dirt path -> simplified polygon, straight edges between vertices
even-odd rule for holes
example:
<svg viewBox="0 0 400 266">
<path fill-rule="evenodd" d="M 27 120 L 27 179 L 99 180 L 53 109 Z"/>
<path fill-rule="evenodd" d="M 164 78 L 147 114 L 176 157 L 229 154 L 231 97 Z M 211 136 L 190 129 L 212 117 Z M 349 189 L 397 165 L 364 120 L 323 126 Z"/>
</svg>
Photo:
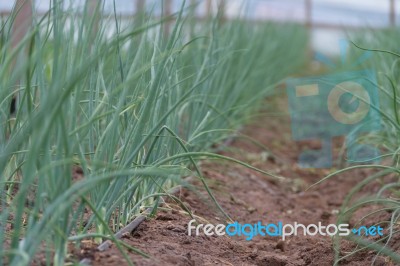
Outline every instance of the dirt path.
<svg viewBox="0 0 400 266">
<path fill-rule="evenodd" d="M 292 181 L 286 185 L 272 182 L 266 177 L 253 171 L 231 163 L 219 162 L 203 162 L 202 167 L 204 174 L 208 179 L 208 183 L 215 193 L 216 197 L 226 212 L 236 221 L 243 223 L 276 223 L 280 221 L 287 223 L 318 224 L 319 220 L 324 224 L 335 223 L 337 213 L 346 194 L 352 186 L 372 172 L 365 170 L 353 171 L 331 179 L 311 190 L 304 189 L 335 169 L 326 169 L 320 170 L 299 168 L 296 162 L 299 152 L 306 147 L 317 147 L 318 143 L 308 142 L 296 143 L 291 140 L 290 131 L 290 121 L 287 114 L 286 99 L 280 100 L 276 101 L 275 106 L 267 106 L 256 122 L 247 126 L 243 133 L 257 140 L 269 148 L 273 155 L 269 156 L 265 151 L 253 144 L 242 140 L 234 141 L 229 151 L 223 154 L 243 160 L 259 168 L 290 178 Z M 150 219 L 141 224 L 133 234 L 125 238 L 126 243 L 140 249 L 151 256 L 149 260 L 134 254 L 129 254 L 137 265 L 332 265 L 334 255 L 331 238 L 327 236 L 292 236 L 282 242 L 279 237 L 257 237 L 247 242 L 244 237 L 188 236 L 187 225 L 190 219 L 176 204 L 170 203 L 165 209 L 159 212 L 155 219 Z M 207 199 L 200 183 L 194 182 L 198 187 L 198 191 L 183 190 L 179 196 L 195 214 L 214 224 L 225 223 L 225 219 Z M 92 246 L 82 251 L 93 258 L 93 265 L 127 265 L 115 247 L 103 253 L 91 253 Z M 372 252 L 367 251 L 351 256 L 340 265 L 370 265 L 375 256 Z M 394 265 L 385 258 L 378 256 L 374 265 Z M 349 243 L 344 243 L 345 253 L 354 247 Z M 381 214 L 380 219 L 389 219 L 390 214 Z M 375 191 L 378 187 L 370 186 L 367 191 Z M 279 105 L 280 112 L 271 112 Z M 336 145 L 335 155 L 341 145 Z M 341 139 L 335 140 L 340 143 Z"/>
</svg>

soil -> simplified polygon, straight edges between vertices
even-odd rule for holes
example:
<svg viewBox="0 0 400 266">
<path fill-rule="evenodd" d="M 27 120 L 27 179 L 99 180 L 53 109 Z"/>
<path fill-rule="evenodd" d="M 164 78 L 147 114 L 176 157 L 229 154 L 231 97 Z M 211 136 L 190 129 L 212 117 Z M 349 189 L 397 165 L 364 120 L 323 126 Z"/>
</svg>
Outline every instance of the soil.
<svg viewBox="0 0 400 266">
<path fill-rule="evenodd" d="M 276 182 L 264 175 L 239 165 L 222 161 L 203 161 L 201 167 L 208 184 L 222 207 L 234 221 L 242 223 L 276 223 L 280 221 L 287 223 L 318 224 L 319 221 L 325 224 L 335 223 L 344 198 L 352 187 L 374 171 L 370 169 L 353 170 L 334 177 L 308 190 L 309 186 L 337 169 L 301 169 L 297 163 L 299 153 L 306 148 L 318 148 L 319 141 L 295 142 L 291 139 L 289 118 L 286 99 L 281 94 L 278 100 L 268 100 L 269 106 L 265 106 L 256 120 L 242 129 L 243 134 L 255 139 L 267 147 L 268 151 L 246 140 L 236 139 L 222 154 L 242 160 L 254 166 L 287 178 L 288 182 Z M 277 237 L 257 236 L 248 242 L 244 237 L 212 236 L 188 236 L 187 227 L 191 218 L 173 201 L 169 201 L 158 213 L 155 217 L 146 219 L 131 235 L 126 235 L 123 239 L 126 244 L 133 246 L 148 254 L 151 258 L 145 258 L 132 252 L 127 252 L 135 265 L 297 265 L 333 265 L 334 253 L 331 236 L 291 236 L 284 241 Z M 193 181 L 194 189 L 185 188 L 177 195 L 202 223 L 228 223 L 226 219 L 210 200 L 199 181 Z M 94 244 L 86 241 L 75 255 L 78 259 L 87 258 L 92 259 L 92 265 L 128 265 L 115 245 L 103 252 L 97 252 Z M 391 260 L 368 250 L 364 250 L 348 257 L 342 261 L 339 265 L 395 265 Z M 381 212 L 364 220 L 362 225 L 372 225 L 376 222 L 390 220 L 390 213 Z M 370 206 L 354 214 L 348 223 L 354 224 L 366 214 L 378 207 Z M 342 240 L 340 256 L 347 255 L 356 248 L 353 243 Z M 359 197 L 376 192 L 381 185 L 373 183 L 363 189 Z M 343 140 L 339 138 L 334 140 L 334 156 L 338 156 Z M 394 237 L 388 246 L 400 251 L 399 237 Z"/>
</svg>

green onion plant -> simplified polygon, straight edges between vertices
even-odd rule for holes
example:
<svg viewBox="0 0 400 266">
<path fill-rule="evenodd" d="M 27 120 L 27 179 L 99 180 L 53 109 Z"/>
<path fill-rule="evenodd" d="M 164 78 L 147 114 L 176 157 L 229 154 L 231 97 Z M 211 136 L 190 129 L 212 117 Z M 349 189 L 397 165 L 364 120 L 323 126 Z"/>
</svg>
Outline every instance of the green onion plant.
<svg viewBox="0 0 400 266">
<path fill-rule="evenodd" d="M 53 0 L 49 11 L 42 17 L 36 17 L 32 28 L 17 48 L 10 47 L 12 17 L 3 19 L 0 36 L 0 229 L 0 264 L 15 265 L 28 265 L 39 254 L 45 254 L 48 265 L 64 265 L 68 244 L 89 237 L 98 242 L 107 239 L 113 240 L 129 262 L 123 244 L 112 237 L 113 233 L 131 221 L 140 211 L 142 206 L 157 206 L 159 195 L 165 195 L 168 189 L 181 181 L 183 176 L 194 175 L 202 180 L 210 196 L 214 199 L 203 178 L 197 162 L 204 158 L 230 159 L 213 153 L 214 146 L 227 138 L 244 123 L 249 115 L 257 110 L 272 87 L 287 75 L 303 64 L 307 38 L 304 30 L 299 26 L 287 24 L 245 22 L 241 17 L 221 20 L 218 16 L 201 20 L 194 18 L 189 6 L 183 2 L 179 11 L 167 17 L 159 17 L 149 13 L 136 15 L 131 20 L 123 19 L 116 13 L 102 13 L 99 21 L 95 15 L 66 6 L 63 1 Z M 73 179 L 72 167 L 80 167 L 83 172 L 83 179 Z M 12 97 L 16 97 L 16 113 L 9 114 Z M 164 27 L 171 27 L 167 33 Z"/>
</svg>

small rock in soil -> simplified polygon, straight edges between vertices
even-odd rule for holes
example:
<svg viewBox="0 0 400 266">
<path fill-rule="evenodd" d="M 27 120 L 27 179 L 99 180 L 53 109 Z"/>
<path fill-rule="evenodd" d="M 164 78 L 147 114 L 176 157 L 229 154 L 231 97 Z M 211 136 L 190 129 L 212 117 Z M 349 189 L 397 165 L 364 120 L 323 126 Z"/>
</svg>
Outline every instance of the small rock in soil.
<svg viewBox="0 0 400 266">
<path fill-rule="evenodd" d="M 180 243 L 185 244 L 190 244 L 191 242 L 189 239 L 185 239 Z"/>
<path fill-rule="evenodd" d="M 176 220 L 175 216 L 172 214 L 165 214 L 161 213 L 157 215 L 156 220 L 168 221 L 175 220 Z"/>
<path fill-rule="evenodd" d="M 250 213 L 252 213 L 256 211 L 257 209 L 251 206 L 247 208 L 247 211 Z"/>
<path fill-rule="evenodd" d="M 327 211 L 323 211 L 323 213 L 321 215 L 321 219 L 326 220 L 327 220 L 333 215 Z"/>
<path fill-rule="evenodd" d="M 167 229 L 177 233 L 182 233 L 186 232 L 185 228 L 183 226 L 170 224 L 171 225 L 169 225 L 166 227 Z"/>
<path fill-rule="evenodd" d="M 276 245 L 276 249 L 280 249 L 283 253 L 285 251 L 286 245 L 286 244 L 283 240 L 279 240 L 277 244 Z"/>
</svg>

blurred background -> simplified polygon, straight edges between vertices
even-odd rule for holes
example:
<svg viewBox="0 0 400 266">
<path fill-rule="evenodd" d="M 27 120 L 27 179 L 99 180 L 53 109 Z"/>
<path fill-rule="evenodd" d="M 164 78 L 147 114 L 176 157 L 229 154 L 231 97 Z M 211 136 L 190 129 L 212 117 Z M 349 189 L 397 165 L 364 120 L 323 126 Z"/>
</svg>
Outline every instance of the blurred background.
<svg viewBox="0 0 400 266">
<path fill-rule="evenodd" d="M 196 13 L 200 18 L 205 16 L 209 13 L 216 13 L 218 5 L 224 7 L 224 16 L 229 19 L 239 15 L 249 20 L 259 21 L 268 20 L 287 22 L 292 22 L 303 24 L 310 29 L 310 37 L 313 50 L 319 52 L 330 55 L 337 55 L 339 51 L 338 40 L 360 29 L 371 28 L 380 28 L 391 27 L 400 25 L 400 0 L 354 0 L 350 1 L 344 0 L 249 0 L 245 1 L 239 0 L 210 0 L 192 1 L 186 2 L 198 3 Z M 142 7 L 154 14 L 161 14 L 161 1 L 168 7 L 168 12 L 173 13 L 178 10 L 183 0 L 104 0 L 104 13 L 112 14 L 114 10 L 114 1 L 117 13 L 124 19 L 128 19 Z M 51 0 L 29 0 L 34 2 L 35 12 L 39 15 L 44 14 L 50 7 Z M 8 16 L 16 0 L 1 0 L 0 5 L 1 16 Z M 67 0 L 64 8 L 71 8 L 77 11 L 82 10 L 85 4 L 85 0 Z M 87 0 L 94 2 L 101 0 Z"/>
</svg>

